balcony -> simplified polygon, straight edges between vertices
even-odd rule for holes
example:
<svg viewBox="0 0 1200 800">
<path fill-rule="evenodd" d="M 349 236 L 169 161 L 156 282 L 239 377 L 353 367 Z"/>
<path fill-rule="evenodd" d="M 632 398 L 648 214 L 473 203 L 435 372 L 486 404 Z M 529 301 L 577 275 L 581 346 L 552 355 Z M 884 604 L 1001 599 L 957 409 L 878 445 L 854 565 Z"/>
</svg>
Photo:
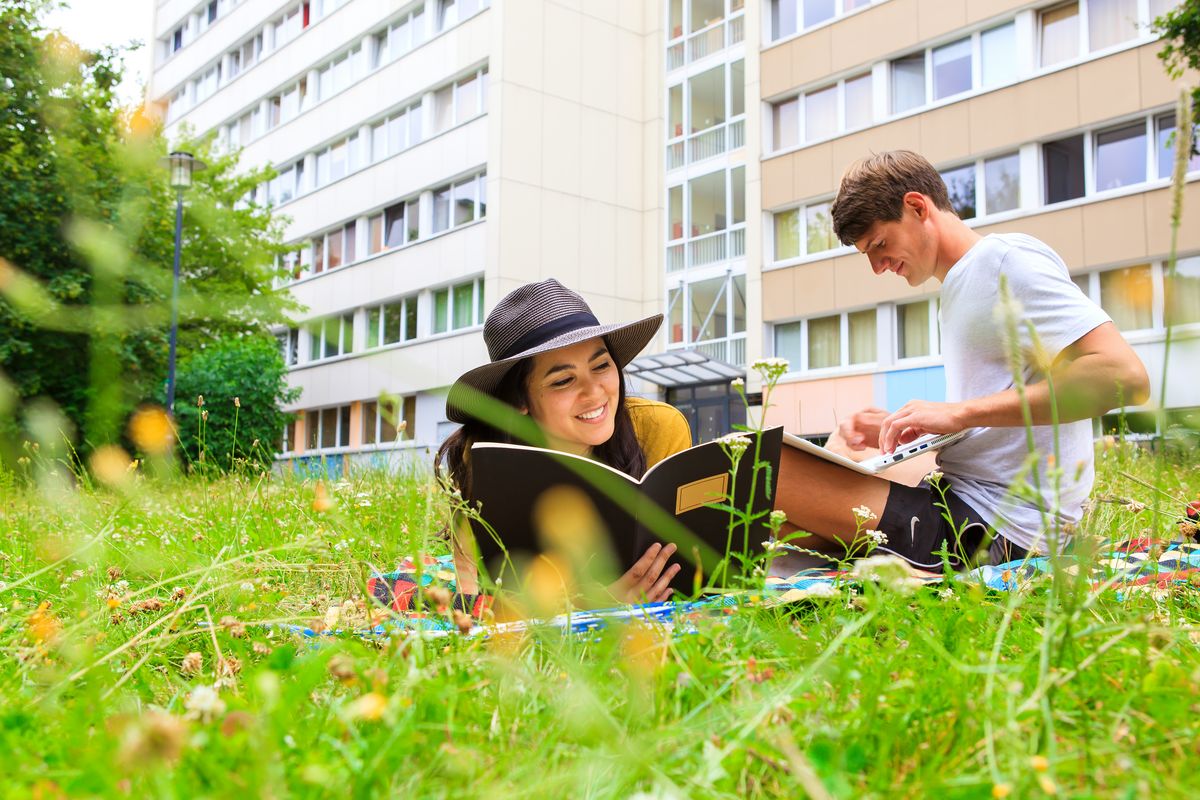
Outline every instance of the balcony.
<svg viewBox="0 0 1200 800">
<path fill-rule="evenodd" d="M 746 339 L 744 333 L 721 339 L 687 345 L 678 345 L 667 348 L 669 353 L 671 349 L 688 349 L 693 350 L 711 359 L 722 362 L 731 366 L 742 368 L 746 366 Z"/>
<path fill-rule="evenodd" d="M 743 117 L 667 143 L 666 164 L 668 170 L 675 169 L 729 152 L 745 145 L 745 121 Z"/>
<path fill-rule="evenodd" d="M 671 273 L 693 267 L 700 267 L 743 256 L 745 252 L 745 228 L 743 223 L 737 227 L 708 234 L 683 242 L 668 246 L 666 270 Z"/>
<path fill-rule="evenodd" d="M 727 19 L 720 20 L 668 46 L 666 60 L 666 68 L 669 72 L 709 56 L 744 40 L 744 15 L 739 6 L 739 13 Z"/>
</svg>

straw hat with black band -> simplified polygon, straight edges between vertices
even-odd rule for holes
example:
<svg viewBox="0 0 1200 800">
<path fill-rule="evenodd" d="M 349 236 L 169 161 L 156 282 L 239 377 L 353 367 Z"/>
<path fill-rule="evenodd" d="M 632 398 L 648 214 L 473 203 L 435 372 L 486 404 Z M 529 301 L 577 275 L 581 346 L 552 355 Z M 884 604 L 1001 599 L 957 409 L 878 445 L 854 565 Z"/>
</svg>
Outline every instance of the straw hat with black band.
<svg viewBox="0 0 1200 800">
<path fill-rule="evenodd" d="M 465 423 L 474 416 L 471 412 L 476 391 L 493 397 L 509 369 L 523 359 L 599 337 L 605 337 L 611 356 L 622 369 L 649 343 L 662 323 L 662 313 L 626 324 L 601 325 L 583 298 L 554 279 L 521 286 L 503 298 L 488 316 L 484 325 L 483 336 L 491 361 L 462 375 L 451 388 L 447 397 L 447 418 L 454 422 Z"/>
</svg>

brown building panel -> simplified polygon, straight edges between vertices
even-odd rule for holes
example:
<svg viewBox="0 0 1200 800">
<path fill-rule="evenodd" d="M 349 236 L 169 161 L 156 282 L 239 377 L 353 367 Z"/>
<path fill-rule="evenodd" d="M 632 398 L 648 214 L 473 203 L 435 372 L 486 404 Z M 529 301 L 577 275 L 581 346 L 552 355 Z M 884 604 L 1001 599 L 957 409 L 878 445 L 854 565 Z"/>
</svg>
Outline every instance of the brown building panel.
<svg viewBox="0 0 1200 800">
<path fill-rule="evenodd" d="M 1138 76 L 1146 71 L 1145 58 L 1159 46 L 1152 43 L 1004 88 L 778 156 L 763 160 L 763 208 L 769 210 L 834 193 L 840 173 L 853 161 L 869 153 L 887 149 L 909 148 L 921 152 L 939 165 L 972 158 L 1086 127 L 1172 100 L 1154 81 L 1141 80 L 1142 90 L 1137 85 Z M 793 173 L 792 197 L 782 194 L 787 182 L 771 179 L 775 170 Z M 832 170 L 812 169 L 812 165 L 825 163 L 821 151 L 828 151 Z M 1172 93 L 1170 81 L 1163 81 Z"/>
<path fill-rule="evenodd" d="M 1019 0 L 971 0 L 967 3 L 948 3 L 943 0 L 891 0 L 763 50 L 762 55 L 762 92 L 764 97 L 772 97 L 795 86 L 806 85 L 860 65 L 865 66 L 877 57 L 917 47 L 929 39 L 943 36 L 978 22 L 1013 12 L 1027 4 Z"/>
<path fill-rule="evenodd" d="M 1170 189 L 1161 189 L 1085 204 L 979 227 L 980 234 L 1018 232 L 1027 233 L 1047 243 L 1059 253 L 1073 274 L 1109 265 L 1148 261 L 1165 257 L 1169 247 Z M 895 275 L 874 276 L 864 256 L 852 253 L 781 269 L 769 269 L 763 272 L 763 318 L 766 323 L 821 314 L 833 310 L 887 302 L 895 302 L 930 294 L 939 288 L 933 282 L 914 288 Z M 1185 219 L 1180 231 L 1179 252 L 1194 253 L 1200 249 L 1200 180 L 1188 183 L 1184 197 Z"/>
</svg>

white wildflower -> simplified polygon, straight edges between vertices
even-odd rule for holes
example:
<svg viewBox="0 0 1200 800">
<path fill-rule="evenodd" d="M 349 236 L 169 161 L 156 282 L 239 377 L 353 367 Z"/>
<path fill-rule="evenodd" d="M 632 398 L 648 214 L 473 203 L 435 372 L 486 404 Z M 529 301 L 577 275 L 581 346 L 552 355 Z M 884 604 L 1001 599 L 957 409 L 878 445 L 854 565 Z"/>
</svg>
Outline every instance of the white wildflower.
<svg viewBox="0 0 1200 800">
<path fill-rule="evenodd" d="M 951 601 L 957 598 L 952 587 L 946 587 L 938 592 L 939 598 L 944 601 Z"/>
<path fill-rule="evenodd" d="M 213 687 L 202 685 L 194 688 L 185 702 L 188 718 L 204 722 L 208 722 L 223 713 L 225 709 L 225 705 L 219 694 Z"/>
<path fill-rule="evenodd" d="M 255 587 L 252 582 L 246 581 L 248 582 L 243 582 L 240 586 L 240 590 L 243 592 L 253 592 Z"/>
<path fill-rule="evenodd" d="M 765 551 L 771 552 L 781 547 L 782 543 L 775 539 L 771 539 L 763 542 L 762 545 Z"/>
<path fill-rule="evenodd" d="M 858 526 L 876 518 L 876 516 L 869 508 L 864 505 L 861 505 L 851 509 Z"/>
<path fill-rule="evenodd" d="M 867 529 L 865 532 L 866 537 L 873 545 L 877 546 L 887 544 L 888 538 L 886 534 L 882 531 L 874 529 Z"/>
<path fill-rule="evenodd" d="M 773 530 L 779 530 L 787 520 L 786 512 L 782 510 L 773 510 L 769 516 L 769 527 Z"/>
<path fill-rule="evenodd" d="M 943 473 L 939 470 L 935 469 L 925 476 L 924 480 L 932 486 L 938 486 L 943 478 Z"/>
<path fill-rule="evenodd" d="M 739 377 L 731 380 L 731 388 L 736 390 L 740 390 L 744 388 L 745 382 L 743 378 Z"/>
</svg>

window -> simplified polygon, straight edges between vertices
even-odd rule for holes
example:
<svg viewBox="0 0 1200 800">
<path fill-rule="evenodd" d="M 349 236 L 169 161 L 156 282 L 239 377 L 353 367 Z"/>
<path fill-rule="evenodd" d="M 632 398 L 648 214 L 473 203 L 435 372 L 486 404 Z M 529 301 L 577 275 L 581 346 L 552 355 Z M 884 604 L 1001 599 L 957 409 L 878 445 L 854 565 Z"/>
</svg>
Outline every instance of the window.
<svg viewBox="0 0 1200 800">
<path fill-rule="evenodd" d="M 798 31 L 798 25 L 796 0 L 771 0 L 771 19 L 772 39 L 778 39 L 793 35 Z"/>
<path fill-rule="evenodd" d="M 972 40 L 968 37 L 932 50 L 933 99 L 938 100 L 968 91 L 972 88 Z"/>
<path fill-rule="evenodd" d="M 299 348 L 298 341 L 299 333 L 297 329 L 289 329 L 277 335 L 277 338 L 280 342 L 281 352 L 285 365 L 292 366 L 298 363 L 298 354 Z"/>
<path fill-rule="evenodd" d="M 456 121 L 461 122 L 480 113 L 480 101 L 481 97 L 480 88 L 483 79 L 477 75 L 473 75 L 458 82 L 455 86 Z"/>
<path fill-rule="evenodd" d="M 990 214 L 1013 210 L 1019 207 L 1019 176 L 1020 172 L 1019 153 L 1007 155 L 985 160 L 984 165 L 985 204 L 983 210 L 985 214 Z"/>
<path fill-rule="evenodd" d="M 1164 299 L 1165 321 L 1168 326 L 1196 323 L 1200 322 L 1200 256 L 1177 260 L 1174 279 L 1165 274 L 1166 269 L 1164 264 Z"/>
<path fill-rule="evenodd" d="M 353 314 L 345 314 L 311 322 L 306 326 L 310 335 L 310 345 L 309 360 L 313 361 L 348 354 L 354 351 L 353 332 Z"/>
<path fill-rule="evenodd" d="M 1042 146 L 1045 187 L 1045 203 L 1051 204 L 1085 196 L 1084 163 L 1084 135 L 1077 135 L 1046 143 Z"/>
<path fill-rule="evenodd" d="M 412 341 L 417 337 L 418 300 L 413 296 L 368 309 L 367 340 L 367 348 Z"/>
<path fill-rule="evenodd" d="M 877 361 L 876 308 L 869 309 L 774 325 L 774 354 L 790 360 L 792 372 L 834 368 L 873 363 Z"/>
<path fill-rule="evenodd" d="M 799 230 L 801 217 L 799 208 L 777 213 L 774 216 L 775 254 L 775 260 L 783 260 L 797 257 L 801 255 Z"/>
<path fill-rule="evenodd" d="M 1146 127 L 1144 119 L 1131 124 L 1097 133 L 1095 139 L 1095 181 L 1097 192 L 1146 181 Z"/>
<path fill-rule="evenodd" d="M 807 93 L 800 98 L 793 98 L 775 103 L 772 108 L 773 150 L 796 146 L 801 139 L 808 142 L 829 138 L 840 132 L 850 131 L 870 125 L 873 120 L 872 77 L 869 73 L 843 80 L 831 86 Z"/>
<path fill-rule="evenodd" d="M 377 214 L 369 218 L 368 223 L 368 254 L 372 255 L 381 251 L 384 249 L 384 232 L 385 228 L 384 219 L 384 214 Z"/>
<path fill-rule="evenodd" d="M 389 248 L 397 247 L 415 239 L 415 235 L 410 238 L 408 234 L 410 229 L 416 230 L 417 222 L 418 202 L 414 199 L 409 201 L 395 204 L 384 211 L 384 230 L 386 231 L 385 246 Z M 410 212 L 413 218 L 408 219 Z"/>
<path fill-rule="evenodd" d="M 433 293 L 434 318 L 432 333 L 437 334 L 480 325 L 483 321 L 483 286 L 481 278 L 472 281 L 438 290 Z"/>
<path fill-rule="evenodd" d="M 1041 38 L 1041 66 L 1046 67 L 1077 57 L 1080 49 L 1079 7 L 1076 1 L 1041 12 L 1040 18 Z"/>
<path fill-rule="evenodd" d="M 678 185 L 668 188 L 668 241 L 683 239 L 684 212 L 683 205 L 683 185 Z"/>
<path fill-rule="evenodd" d="M 456 0 L 438 0 L 438 30 L 441 31 L 458 23 L 458 10 Z"/>
<path fill-rule="evenodd" d="M 839 366 L 841 362 L 840 343 L 840 314 L 826 317 L 808 320 L 807 325 L 808 342 L 807 353 L 808 360 L 807 369 L 818 369 Z"/>
<path fill-rule="evenodd" d="M 344 177 L 347 173 L 347 143 L 343 140 L 333 145 L 330 149 L 330 169 L 329 178 L 330 182 L 334 182 Z"/>
<path fill-rule="evenodd" d="M 745 276 L 738 274 L 697 281 L 668 289 L 668 321 L 670 343 L 692 343 L 723 340 L 746 331 Z"/>
<path fill-rule="evenodd" d="M 925 86 L 925 53 L 921 52 L 906 57 L 894 60 L 891 64 L 892 90 L 892 113 L 897 114 L 924 105 L 926 101 Z"/>
<path fill-rule="evenodd" d="M 829 202 L 809 204 L 805 207 L 774 213 L 775 260 L 779 261 L 806 255 L 810 255 L 833 249 L 839 245 L 833 234 Z"/>
<path fill-rule="evenodd" d="M 726 118 L 725 77 L 725 69 L 723 65 L 702 73 L 689 80 L 689 110 L 690 132 L 695 133 L 724 123 Z"/>
<path fill-rule="evenodd" d="M 838 87 L 835 85 L 822 90 L 806 94 L 804 98 L 804 109 L 805 141 L 810 142 L 830 137 L 837 132 L 837 101 Z"/>
<path fill-rule="evenodd" d="M 832 249 L 837 245 L 834 238 L 830 211 L 831 203 L 822 203 L 805 207 L 805 220 L 807 253 L 812 254 Z"/>
<path fill-rule="evenodd" d="M 896 310 L 896 326 L 897 358 L 901 359 L 937 355 L 937 319 L 933 309 L 933 300 L 897 305 Z"/>
<path fill-rule="evenodd" d="M 844 108 L 845 130 L 852 130 L 870 125 L 873 118 L 872 77 L 869 73 L 855 78 L 847 79 L 844 83 Z"/>
<path fill-rule="evenodd" d="M 454 125 L 453 85 L 443 87 L 434 93 L 434 117 L 435 131 L 440 132 L 448 129 Z"/>
<path fill-rule="evenodd" d="M 773 142 L 775 150 L 793 147 L 799 143 L 799 97 L 778 103 L 773 106 Z"/>
<path fill-rule="evenodd" d="M 1017 75 L 1016 23 L 1009 23 L 983 32 L 980 38 L 981 59 L 981 81 L 984 88 L 1014 81 Z"/>
<path fill-rule="evenodd" d="M 802 0 L 803 10 L 803 23 L 805 28 L 811 27 L 833 18 L 835 13 L 835 0 Z"/>
<path fill-rule="evenodd" d="M 363 430 L 362 441 L 364 445 L 380 444 L 385 445 L 400 441 L 409 441 L 414 438 L 416 401 L 415 395 L 402 397 L 384 394 L 378 400 L 364 401 L 363 406 Z"/>
<path fill-rule="evenodd" d="M 306 442 L 308 450 L 315 450 L 349 446 L 350 405 L 341 406 L 305 412 Z"/>
<path fill-rule="evenodd" d="M 1150 264 L 1106 271 L 1099 273 L 1100 305 L 1108 313 L 1120 331 L 1127 332 L 1153 328 L 1153 283 Z"/>
<path fill-rule="evenodd" d="M 1089 46 L 1092 51 L 1103 49 L 1129 40 L 1138 35 L 1138 0 L 1088 0 L 1088 24 Z"/>
<path fill-rule="evenodd" d="M 877 359 L 877 311 L 872 308 L 847 314 L 849 353 L 849 361 L 851 365 L 874 363 Z"/>
<path fill-rule="evenodd" d="M 688 182 L 690 213 L 690 236 L 695 237 L 726 229 L 726 174 L 723 170 L 695 178 Z"/>
<path fill-rule="evenodd" d="M 325 270 L 331 270 L 355 260 L 356 223 L 352 221 L 341 228 L 329 232 L 312 240 L 312 261 L 315 273 L 319 273 Z"/>
<path fill-rule="evenodd" d="M 450 187 L 447 186 L 434 192 L 433 197 L 433 232 L 436 233 L 446 230 L 450 227 Z"/>
<path fill-rule="evenodd" d="M 973 219 L 976 215 L 976 190 L 975 167 L 973 163 L 964 166 L 944 171 L 940 173 L 946 185 L 951 204 L 956 214 L 963 220 Z"/>
<path fill-rule="evenodd" d="M 1159 178 L 1167 178 L 1172 176 L 1176 151 L 1176 116 L 1173 112 L 1156 117 L 1155 123 L 1157 142 L 1157 174 Z M 1189 172 L 1200 170 L 1200 155 L 1192 155 L 1187 168 Z"/>
</svg>

